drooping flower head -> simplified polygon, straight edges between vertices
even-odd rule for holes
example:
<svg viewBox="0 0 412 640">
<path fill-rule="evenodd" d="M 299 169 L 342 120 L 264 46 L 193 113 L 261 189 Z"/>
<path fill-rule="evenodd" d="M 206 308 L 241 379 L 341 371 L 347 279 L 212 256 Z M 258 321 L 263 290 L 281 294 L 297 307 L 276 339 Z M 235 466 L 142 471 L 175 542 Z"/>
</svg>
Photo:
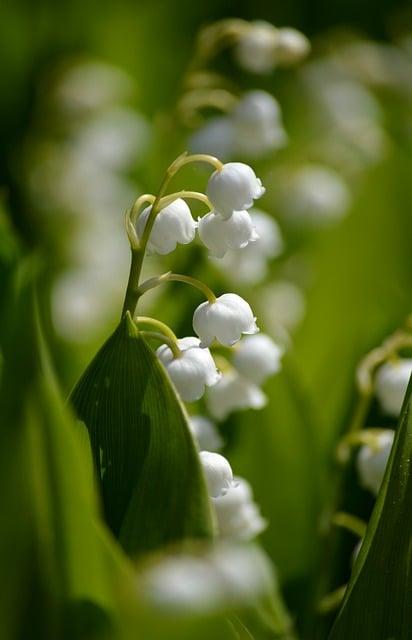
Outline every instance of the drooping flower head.
<svg viewBox="0 0 412 640">
<path fill-rule="evenodd" d="M 244 163 L 234 162 L 224 164 L 222 168 L 215 171 L 210 178 L 207 187 L 207 196 L 217 212 L 225 219 L 230 217 L 234 211 L 238 211 L 251 208 L 255 200 L 261 197 L 265 191 L 260 179 L 257 178 L 252 168 Z"/>
<path fill-rule="evenodd" d="M 387 414 L 397 418 L 400 413 L 407 388 L 412 372 L 412 359 L 407 358 L 403 358 L 392 362 L 387 362 L 380 367 L 376 375 L 375 386 L 376 395 L 382 408 Z"/>
<path fill-rule="evenodd" d="M 234 211 L 231 217 L 227 219 L 223 219 L 218 213 L 211 212 L 199 220 L 198 226 L 199 236 L 204 245 L 209 249 L 211 256 L 221 258 L 225 255 L 228 250 L 233 250 L 242 249 L 252 242 L 256 241 L 258 237 L 250 215 L 245 209 L 241 211 Z"/>
<path fill-rule="evenodd" d="M 170 253 L 176 249 L 177 244 L 188 244 L 194 239 L 197 225 L 193 219 L 189 208 L 185 201 L 179 198 L 164 208 L 157 214 L 149 239 L 147 247 L 148 252 L 163 255 Z M 152 206 L 148 206 L 142 211 L 137 221 L 137 233 L 140 239 L 143 234 Z"/>
<path fill-rule="evenodd" d="M 202 397 L 206 386 L 211 386 L 217 383 L 221 376 L 217 369 L 209 349 L 200 348 L 200 339 L 193 337 L 189 337 L 178 340 L 178 346 L 181 351 L 181 356 L 176 358 L 169 347 L 165 345 L 160 346 L 157 350 L 157 355 L 165 367 L 171 379 L 182 399 L 188 402 L 196 401 Z"/>
<path fill-rule="evenodd" d="M 275 343 L 269 336 L 260 333 L 255 335 L 247 336 L 239 343 L 234 354 L 233 363 L 237 370 L 245 377 L 258 385 L 262 384 L 267 377 L 279 371 L 281 367 L 281 358 L 284 352 L 283 348 Z"/>
<path fill-rule="evenodd" d="M 361 484 L 364 488 L 368 489 L 377 496 L 382 481 L 393 443 L 395 432 L 392 430 L 386 430 L 376 436 L 376 442 L 374 446 L 370 445 L 366 445 L 362 446 L 358 454 L 357 461 L 357 467 Z"/>
<path fill-rule="evenodd" d="M 222 295 L 213 302 L 205 302 L 198 306 L 194 313 L 193 320 L 193 327 L 195 331 L 200 338 L 202 347 L 209 347 L 215 338 L 223 345 L 230 346 L 234 344 L 240 339 L 242 334 L 253 334 L 259 331 L 250 305 L 242 298 L 236 294 L 229 293 Z"/>
</svg>

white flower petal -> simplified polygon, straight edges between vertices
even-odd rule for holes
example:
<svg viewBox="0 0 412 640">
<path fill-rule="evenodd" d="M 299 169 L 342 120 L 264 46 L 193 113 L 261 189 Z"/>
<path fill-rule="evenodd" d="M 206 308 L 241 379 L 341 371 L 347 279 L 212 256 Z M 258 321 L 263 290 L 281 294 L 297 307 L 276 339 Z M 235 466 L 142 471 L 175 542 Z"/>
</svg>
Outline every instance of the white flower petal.
<svg viewBox="0 0 412 640">
<path fill-rule="evenodd" d="M 233 484 L 233 473 L 230 465 L 227 459 L 220 454 L 206 451 L 201 451 L 199 454 L 207 485 L 210 497 L 215 498 L 224 494 Z"/>
<path fill-rule="evenodd" d="M 196 224 L 192 217 L 190 210 L 185 201 L 181 199 L 178 199 L 162 209 L 157 215 L 152 229 L 147 247 L 149 252 L 164 255 L 170 253 L 175 249 L 177 244 L 188 244 L 194 239 L 196 230 Z M 141 238 L 143 233 L 151 210 L 151 206 L 144 209 L 138 218 L 136 227 L 139 238 Z"/>
<path fill-rule="evenodd" d="M 231 346 L 239 340 L 242 334 L 253 334 L 259 331 L 254 318 L 253 313 L 248 303 L 238 295 L 229 293 L 221 296 L 213 303 L 207 302 L 203 303 L 195 310 L 193 318 L 193 326 L 195 331 L 201 340 L 201 346 L 209 346 L 215 337 L 223 345 Z"/>
<path fill-rule="evenodd" d="M 236 349 L 233 360 L 233 364 L 242 375 L 258 385 L 262 384 L 267 377 L 281 370 L 281 358 L 284 352 L 283 348 L 278 345 L 268 336 L 264 334 L 258 334 L 245 337 L 239 344 Z"/>
<path fill-rule="evenodd" d="M 275 52 L 278 31 L 271 23 L 264 21 L 253 21 L 245 32 L 239 39 L 234 51 L 237 60 L 240 66 L 253 73 L 264 74 L 268 73 L 273 70 L 275 63 L 274 51 Z"/>
<path fill-rule="evenodd" d="M 368 489 L 377 495 L 382 481 L 393 443 L 395 432 L 392 430 L 387 430 L 376 436 L 376 446 L 364 445 L 359 451 L 357 459 L 357 468 L 362 486 Z"/>
<path fill-rule="evenodd" d="M 211 212 L 199 220 L 199 236 L 201 240 L 209 250 L 211 255 L 219 258 L 223 257 L 228 249 L 236 250 L 246 247 L 249 242 L 254 242 L 258 237 L 251 218 L 249 214 L 245 209 L 241 211 L 234 211 L 231 217 L 225 220 L 217 213 Z"/>
<path fill-rule="evenodd" d="M 182 399 L 188 402 L 196 401 L 202 397 L 206 386 L 210 386 L 215 384 L 220 380 L 221 374 L 217 371 L 216 366 L 209 350 L 200 348 L 200 340 L 193 337 L 190 337 L 178 340 L 178 345 L 182 353 L 180 357 L 175 358 L 168 346 L 164 345 L 158 348 L 157 355 L 165 367 L 173 383 Z"/>
<path fill-rule="evenodd" d="M 397 418 L 400 413 L 408 385 L 412 372 L 412 359 L 403 358 L 393 362 L 387 362 L 380 367 L 377 373 L 375 383 L 375 389 L 376 395 L 382 408 L 387 414 Z"/>
<path fill-rule="evenodd" d="M 207 194 L 216 211 L 224 218 L 228 218 L 236 211 L 248 209 L 252 206 L 255 199 L 259 198 L 264 194 L 265 190 L 261 182 L 256 176 L 252 168 L 245 164 L 236 162 L 226 163 L 221 169 L 215 171 L 210 178 L 207 187 Z"/>
<path fill-rule="evenodd" d="M 223 375 L 220 381 L 208 390 L 206 397 L 206 403 L 209 411 L 213 417 L 219 420 L 224 420 L 228 415 L 234 411 L 249 409 L 261 409 L 267 404 L 267 398 L 260 388 L 249 380 L 240 375 L 235 371 L 231 372 Z"/>
<path fill-rule="evenodd" d="M 226 491 L 212 499 L 212 503 L 214 507 L 217 519 L 219 534 L 223 537 L 228 537 L 240 540 L 249 540 L 255 537 L 266 528 L 267 523 L 262 517 L 259 509 L 257 505 L 253 500 L 252 491 L 250 485 L 242 478 L 237 478 Z"/>
<path fill-rule="evenodd" d="M 200 451 L 219 451 L 223 446 L 223 441 L 215 424 L 207 417 L 200 415 L 192 415 L 189 420 L 189 424 L 195 440 Z"/>
</svg>

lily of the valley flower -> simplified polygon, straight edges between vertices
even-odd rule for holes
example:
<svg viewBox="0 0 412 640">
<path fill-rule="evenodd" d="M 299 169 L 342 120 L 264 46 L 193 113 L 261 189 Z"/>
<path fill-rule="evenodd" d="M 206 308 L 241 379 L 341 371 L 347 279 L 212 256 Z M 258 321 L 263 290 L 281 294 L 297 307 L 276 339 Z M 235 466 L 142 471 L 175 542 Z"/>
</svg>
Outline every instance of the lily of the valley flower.
<svg viewBox="0 0 412 640">
<path fill-rule="evenodd" d="M 217 212 L 225 219 L 229 218 L 233 212 L 251 208 L 255 199 L 259 198 L 264 194 L 265 190 L 260 180 L 256 176 L 252 168 L 244 163 L 235 162 L 231 162 L 223 165 L 221 169 L 216 170 L 210 177 L 207 187 L 207 196 Z"/>
<path fill-rule="evenodd" d="M 376 395 L 381 406 L 385 413 L 394 417 L 398 417 L 400 413 L 407 388 L 412 372 L 412 359 L 405 358 L 401 358 L 393 362 L 389 361 L 382 365 L 377 373 L 375 383 L 375 389 Z"/>
<path fill-rule="evenodd" d="M 192 135 L 189 141 L 189 146 L 191 153 L 203 153 L 210 154 L 217 157 L 222 161 L 233 157 L 236 148 L 235 129 L 231 116 L 217 116 L 209 120 Z"/>
<path fill-rule="evenodd" d="M 272 95 L 264 91 L 250 91 L 245 94 L 233 111 L 233 119 L 236 131 L 236 149 L 241 156 L 258 157 L 269 151 L 280 148 L 286 144 L 287 138 L 281 119 L 281 111 L 278 103 Z"/>
<path fill-rule="evenodd" d="M 229 249 L 235 250 L 244 248 L 251 242 L 259 239 L 249 214 L 245 209 L 240 211 L 234 211 L 231 217 L 227 219 L 223 219 L 218 213 L 211 212 L 199 220 L 198 226 L 199 236 L 201 240 L 209 250 L 211 256 L 222 258 Z"/>
<path fill-rule="evenodd" d="M 157 214 L 149 239 L 147 247 L 149 253 L 153 253 L 165 255 L 175 250 L 177 244 L 188 244 L 194 239 L 197 225 L 193 219 L 189 208 L 185 201 L 179 198 L 164 208 Z M 151 205 L 142 211 L 137 221 L 137 233 L 140 239 L 143 234 L 151 209 Z"/>
<path fill-rule="evenodd" d="M 281 358 L 284 352 L 283 348 L 278 345 L 268 336 L 264 334 L 250 335 L 241 341 L 237 347 L 233 359 L 233 363 L 237 370 L 245 377 L 258 385 L 262 384 L 268 376 L 272 375 L 281 369 Z"/>
<path fill-rule="evenodd" d="M 217 451 L 221 449 L 223 445 L 223 441 L 215 424 L 207 417 L 200 415 L 192 415 L 189 420 L 189 425 L 199 450 L 202 451 Z"/>
<path fill-rule="evenodd" d="M 223 345 L 230 346 L 236 343 L 240 338 L 242 334 L 253 334 L 259 331 L 250 305 L 242 298 L 236 294 L 229 293 L 222 295 L 213 302 L 205 302 L 198 306 L 194 313 L 193 320 L 193 327 L 196 333 L 201 338 L 201 347 L 209 347 L 215 338 Z"/>
<path fill-rule="evenodd" d="M 271 72 L 274 67 L 274 51 L 276 46 L 277 34 L 277 30 L 271 23 L 264 21 L 252 21 L 250 26 L 240 38 L 235 49 L 235 55 L 239 64 L 246 70 L 253 73 L 264 74 Z"/>
<path fill-rule="evenodd" d="M 282 66 L 288 66 L 298 63 L 306 57 L 310 50 L 310 43 L 304 34 L 297 30 L 289 27 L 285 27 L 278 30 L 274 55 L 277 65 Z"/>
<path fill-rule="evenodd" d="M 209 494 L 209 496 L 215 498 L 224 494 L 233 484 L 233 473 L 230 465 L 227 459 L 223 456 L 217 453 L 205 451 L 201 451 L 199 454 L 207 485 Z"/>
<path fill-rule="evenodd" d="M 205 390 L 205 386 L 214 386 L 219 380 L 221 375 L 218 371 L 211 355 L 209 349 L 200 348 L 200 339 L 193 337 L 187 337 L 177 341 L 181 353 L 181 357 L 174 357 L 170 348 L 164 344 L 157 349 L 157 355 L 165 367 L 175 387 L 183 400 L 189 402 L 195 401 L 201 398 Z"/>
<path fill-rule="evenodd" d="M 376 436 L 376 442 L 372 445 L 363 445 L 358 453 L 357 462 L 357 467 L 361 485 L 376 495 L 378 494 L 382 481 L 393 443 L 395 432 L 392 430 L 386 430 Z"/>
<path fill-rule="evenodd" d="M 243 376 L 239 375 L 235 370 L 224 374 L 219 382 L 208 390 L 206 397 L 206 401 L 208 409 L 212 416 L 219 420 L 224 420 L 232 411 L 247 409 L 261 409 L 266 405 L 267 399 L 265 395 L 259 387 Z"/>
<path fill-rule="evenodd" d="M 233 482 L 229 488 L 220 495 L 212 498 L 212 503 L 214 507 L 217 519 L 219 534 L 223 537 L 227 537 L 242 540 L 249 540 L 260 534 L 266 528 L 267 523 L 261 515 L 258 505 L 254 502 L 251 487 L 243 478 L 235 477 Z"/>
</svg>

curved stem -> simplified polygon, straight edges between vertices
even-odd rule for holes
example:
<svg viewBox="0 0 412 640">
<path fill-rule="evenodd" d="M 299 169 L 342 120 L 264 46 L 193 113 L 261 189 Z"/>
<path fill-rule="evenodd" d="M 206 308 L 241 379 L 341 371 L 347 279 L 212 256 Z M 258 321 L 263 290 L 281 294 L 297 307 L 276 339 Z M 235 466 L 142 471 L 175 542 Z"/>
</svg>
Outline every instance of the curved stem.
<svg viewBox="0 0 412 640">
<path fill-rule="evenodd" d="M 206 195 L 200 192 L 190 191 L 186 190 L 182 190 L 166 196 L 161 199 L 161 210 L 178 199 L 194 199 L 199 201 L 203 203 L 212 211 L 213 207 Z"/>
<path fill-rule="evenodd" d="M 179 274 L 175 274 L 171 273 L 164 280 L 182 282 L 190 285 L 200 290 L 206 297 L 209 303 L 214 304 L 216 301 L 216 297 L 213 291 L 205 284 L 199 280 L 191 277 Z"/>
<path fill-rule="evenodd" d="M 169 347 L 173 354 L 174 358 L 178 358 L 181 357 L 182 353 L 174 341 L 167 337 L 161 333 L 143 330 L 140 333 L 143 337 L 155 339 L 165 344 Z"/>
<path fill-rule="evenodd" d="M 362 539 L 365 534 L 367 525 L 362 519 L 350 514 L 343 512 L 338 512 L 334 514 L 332 519 L 332 523 L 337 526 L 341 527 L 349 531 L 358 537 Z"/>
<path fill-rule="evenodd" d="M 130 219 L 133 225 L 135 224 L 137 218 L 141 208 L 143 204 L 148 203 L 152 204 L 155 200 L 155 196 L 151 194 L 144 194 L 137 198 L 132 207 L 130 211 Z"/>
<path fill-rule="evenodd" d="M 157 319 L 145 316 L 137 316 L 134 321 L 138 324 L 147 324 L 152 326 L 158 329 L 176 343 L 178 339 L 174 333 L 170 328 L 170 327 L 161 321 Z"/>
</svg>

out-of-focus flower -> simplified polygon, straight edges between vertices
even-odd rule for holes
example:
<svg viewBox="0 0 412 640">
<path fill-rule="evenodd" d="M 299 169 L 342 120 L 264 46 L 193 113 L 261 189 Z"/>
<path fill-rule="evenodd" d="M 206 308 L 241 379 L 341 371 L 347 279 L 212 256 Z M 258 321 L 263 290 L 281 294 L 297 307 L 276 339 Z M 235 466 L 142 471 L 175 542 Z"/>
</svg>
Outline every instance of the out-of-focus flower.
<svg viewBox="0 0 412 640">
<path fill-rule="evenodd" d="M 215 171 L 211 176 L 208 182 L 207 189 L 207 195 L 215 209 L 223 218 L 229 218 L 233 212 L 251 208 L 255 199 L 259 198 L 264 194 L 265 190 L 261 182 L 256 176 L 252 168 L 245 164 L 237 162 L 231 162 L 226 164 L 220 169 Z"/>
<path fill-rule="evenodd" d="M 301 32 L 293 28 L 288 27 L 278 28 L 274 56 L 277 65 L 282 66 L 288 66 L 296 64 L 302 61 L 310 53 L 310 43 L 307 37 Z"/>
<path fill-rule="evenodd" d="M 224 494 L 233 484 L 233 473 L 230 465 L 227 459 L 223 456 L 217 453 L 206 451 L 201 451 L 199 454 L 207 485 L 210 498 L 211 497 L 216 498 Z"/>
<path fill-rule="evenodd" d="M 291 331 L 295 329 L 303 319 L 306 308 L 306 304 L 304 295 L 301 289 L 294 283 L 284 280 L 280 280 L 264 287 L 260 292 L 260 311 L 265 320 L 266 325 L 274 334 L 280 326 L 284 327 L 286 330 Z"/>
<path fill-rule="evenodd" d="M 194 239 L 196 231 L 196 224 L 192 217 L 190 209 L 184 200 L 179 198 L 164 208 L 157 214 L 149 238 L 147 246 L 148 252 L 163 255 L 167 254 L 175 250 L 178 243 L 183 244 L 188 244 Z M 147 206 L 141 213 L 137 221 L 137 232 L 140 239 L 142 237 L 152 206 Z"/>
<path fill-rule="evenodd" d="M 202 553 L 191 555 L 184 553 L 164 557 L 155 564 L 150 566 L 140 577 L 142 596 L 147 602 L 163 611 L 177 615 L 190 615 L 194 613 L 210 613 L 214 611 L 221 611 L 228 607 L 249 606 L 266 594 L 272 593 L 274 582 L 274 576 L 268 559 L 259 547 L 251 544 L 246 545 L 227 541 L 220 541 Z"/>
<path fill-rule="evenodd" d="M 216 513 L 218 525 L 218 529 L 220 536 L 242 540 L 251 540 L 262 532 L 266 528 L 267 523 L 261 515 L 259 508 L 254 501 L 250 485 L 242 478 L 236 477 L 234 481 L 228 489 L 216 497 L 212 498 L 212 502 Z"/>
<path fill-rule="evenodd" d="M 237 346 L 235 352 L 233 360 L 233 364 L 239 372 L 246 378 L 258 385 L 262 384 L 266 378 L 281 370 L 281 358 L 285 350 L 277 344 L 267 335 L 259 334 L 245 337 Z"/>
<path fill-rule="evenodd" d="M 276 221 L 266 213 L 256 208 L 251 208 L 249 212 L 254 227 L 255 227 L 258 237 L 254 242 L 249 244 L 241 250 L 232 252 L 216 262 L 217 266 L 223 269 L 234 282 L 254 284 L 264 279 L 267 273 L 268 262 L 282 253 L 284 245 L 280 229 Z"/>
<path fill-rule="evenodd" d="M 199 305 L 194 313 L 193 320 L 193 327 L 196 333 L 201 338 L 201 347 L 208 347 L 215 339 L 223 345 L 230 346 L 234 344 L 240 339 L 242 334 L 253 334 L 259 331 L 250 305 L 242 298 L 236 294 L 228 293 L 222 295 L 213 302 L 205 302 Z"/>
<path fill-rule="evenodd" d="M 189 140 L 188 145 L 191 153 L 204 153 L 213 155 L 223 160 L 227 160 L 235 155 L 236 143 L 235 127 L 231 116 L 219 116 L 210 119 L 196 131 L 192 135 Z"/>
<path fill-rule="evenodd" d="M 375 392 L 379 402 L 384 412 L 396 418 L 399 416 L 412 372 L 412 359 L 408 358 L 400 358 L 396 360 L 387 362 L 380 367 L 376 375 L 375 384 Z"/>
<path fill-rule="evenodd" d="M 246 210 L 242 211 L 234 211 L 230 218 L 224 220 L 218 213 L 212 212 L 199 219 L 198 228 L 199 236 L 201 240 L 209 250 L 211 256 L 222 258 L 230 248 L 231 250 L 242 249 L 259 238 L 249 214 Z"/>
<path fill-rule="evenodd" d="M 393 443 L 395 432 L 392 430 L 387 430 L 377 435 L 373 444 L 369 445 L 363 445 L 360 450 L 357 457 L 357 467 L 361 485 L 376 495 L 378 494 L 382 481 Z"/>
<path fill-rule="evenodd" d="M 196 443 L 200 451 L 219 451 L 223 446 L 223 441 L 215 424 L 207 417 L 200 415 L 192 415 L 189 420 L 189 425 L 194 437 Z"/>
<path fill-rule="evenodd" d="M 264 91 L 255 90 L 246 93 L 235 107 L 232 116 L 236 134 L 235 143 L 237 153 L 245 157 L 255 158 L 275 149 L 283 147 L 287 141 L 287 136 L 282 124 L 279 104 L 272 95 Z"/>
<path fill-rule="evenodd" d="M 279 209 L 288 220 L 295 224 L 318 225 L 341 219 L 346 213 L 350 204 L 350 192 L 343 178 L 335 171 L 329 168 L 317 165 L 305 165 L 285 176 L 279 188 Z"/>
<path fill-rule="evenodd" d="M 224 420 L 231 412 L 246 409 L 261 409 L 267 404 L 267 398 L 260 388 L 249 380 L 234 370 L 224 374 L 219 382 L 208 390 L 206 397 L 206 402 L 208 409 L 212 416 L 218 420 Z"/>
<path fill-rule="evenodd" d="M 253 73 L 263 74 L 270 73 L 275 66 L 274 53 L 276 46 L 277 34 L 277 30 L 271 23 L 264 21 L 255 21 L 250 23 L 249 27 L 239 39 L 234 51 L 236 59 L 241 67 Z"/>
<path fill-rule="evenodd" d="M 181 351 L 181 357 L 175 357 L 168 346 L 163 345 L 157 349 L 157 355 L 165 367 L 171 379 L 182 399 L 188 402 L 196 401 L 202 397 L 206 386 L 213 386 L 218 382 L 221 376 L 217 369 L 209 350 L 210 349 L 200 348 L 200 339 L 193 337 L 189 337 L 178 340 L 178 346 Z"/>
<path fill-rule="evenodd" d="M 110 106 L 115 103 L 121 102 L 132 97 L 134 89 L 134 82 L 127 73 L 117 67 L 98 60 L 86 60 L 69 66 L 61 76 L 54 93 L 54 97 L 60 108 L 73 113 L 73 115 L 91 112 Z"/>
</svg>

